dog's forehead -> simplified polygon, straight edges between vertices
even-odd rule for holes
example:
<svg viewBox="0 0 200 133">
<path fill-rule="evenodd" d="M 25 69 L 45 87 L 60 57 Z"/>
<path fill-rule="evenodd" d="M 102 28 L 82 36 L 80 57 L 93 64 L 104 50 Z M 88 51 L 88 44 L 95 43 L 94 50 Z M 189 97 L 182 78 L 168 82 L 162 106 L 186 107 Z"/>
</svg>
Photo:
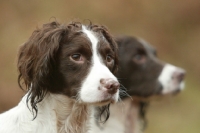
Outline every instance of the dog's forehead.
<svg viewBox="0 0 200 133">
<path fill-rule="evenodd" d="M 97 32 L 92 31 L 87 29 L 86 26 L 82 26 L 82 31 L 87 37 L 90 41 L 94 48 L 98 48 L 102 46 L 106 46 L 110 48 L 111 48 L 111 47 L 105 37 L 101 34 Z"/>
<path fill-rule="evenodd" d="M 92 31 L 88 30 L 83 24 L 82 29 L 82 31 L 85 35 L 86 33 L 86 35 L 89 39 L 91 41 L 92 45 L 95 45 L 96 46 L 98 42 L 98 39 L 97 38 Z"/>
<path fill-rule="evenodd" d="M 148 52 L 152 53 L 156 53 L 156 49 L 150 44 L 144 40 L 140 38 L 137 39 L 137 40 Z"/>
</svg>

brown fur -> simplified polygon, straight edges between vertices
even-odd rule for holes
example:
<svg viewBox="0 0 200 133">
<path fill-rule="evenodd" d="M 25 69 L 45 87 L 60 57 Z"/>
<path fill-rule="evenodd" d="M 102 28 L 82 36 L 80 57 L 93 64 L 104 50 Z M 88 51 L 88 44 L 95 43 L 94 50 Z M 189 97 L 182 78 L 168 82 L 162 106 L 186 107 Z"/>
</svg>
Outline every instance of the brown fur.
<svg viewBox="0 0 200 133">
<path fill-rule="evenodd" d="M 49 92 L 59 94 L 63 94 L 76 99 L 78 95 L 77 94 L 79 90 L 75 89 L 80 87 L 82 77 L 85 77 L 89 69 L 91 62 L 85 62 L 85 65 L 80 66 L 71 62 L 64 57 L 74 50 L 69 48 L 71 41 L 74 42 L 73 46 L 77 46 L 77 50 L 80 46 L 80 45 L 76 43 L 86 41 L 88 47 L 83 46 L 85 56 L 89 58 L 90 48 L 90 44 L 84 36 L 80 31 L 82 28 L 82 24 L 79 22 L 73 22 L 67 25 L 56 22 L 49 22 L 51 23 L 44 24 L 41 28 L 37 28 L 32 34 L 28 41 L 20 47 L 19 51 L 18 62 L 18 67 L 19 73 L 18 80 L 19 86 L 23 89 L 28 91 L 28 95 L 27 102 L 31 101 L 30 102 L 31 108 L 34 114 L 34 119 L 37 115 L 37 104 L 42 101 L 48 91 Z M 104 41 L 100 43 L 107 43 L 112 50 L 114 62 L 111 66 L 108 65 L 109 68 L 113 73 L 116 72 L 118 63 L 117 50 L 117 45 L 112 37 L 108 32 L 107 28 L 103 26 L 93 25 L 91 22 L 87 27 L 93 32 Z"/>
<path fill-rule="evenodd" d="M 52 126 L 54 130 L 60 133 L 85 133 L 88 129 L 88 122 L 91 112 L 91 106 L 80 100 L 79 92 L 83 81 L 88 74 L 93 62 L 92 61 L 92 46 L 91 42 L 84 32 L 82 32 L 82 24 L 79 22 L 73 22 L 67 25 L 58 23 L 57 21 L 45 24 L 40 28 L 38 28 L 34 31 L 29 39 L 19 48 L 18 65 L 17 65 L 19 72 L 18 83 L 21 88 L 27 91 L 26 99 L 27 105 L 33 114 L 33 122 L 42 121 L 43 124 L 50 123 L 49 125 L 55 125 L 56 127 Z M 117 72 L 118 60 L 117 45 L 105 26 L 94 25 L 91 23 L 85 27 L 96 35 L 99 41 L 98 44 L 98 51 L 101 56 L 102 60 L 108 68 L 113 73 Z M 107 116 L 105 120 L 107 120 L 109 116 L 109 105 L 107 105 L 100 107 L 99 118 L 105 112 Z M 77 53 L 81 54 L 82 64 L 72 59 L 72 55 Z M 107 57 L 108 55 L 112 56 L 112 61 L 108 61 Z M 45 122 L 45 117 L 50 120 L 46 121 Z M 40 115 L 37 117 L 38 112 Z"/>
</svg>

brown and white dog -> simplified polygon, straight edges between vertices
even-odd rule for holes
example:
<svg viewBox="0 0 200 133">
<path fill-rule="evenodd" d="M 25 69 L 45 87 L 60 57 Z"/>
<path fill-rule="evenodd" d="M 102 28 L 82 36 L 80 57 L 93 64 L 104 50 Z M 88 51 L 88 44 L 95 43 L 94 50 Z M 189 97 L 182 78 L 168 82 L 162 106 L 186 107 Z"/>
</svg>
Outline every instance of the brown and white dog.
<svg viewBox="0 0 200 133">
<path fill-rule="evenodd" d="M 10 110 L 0 115 L 0 133 L 86 133 L 88 126 L 88 122 L 93 106 L 100 106 L 102 112 L 107 111 L 108 105 L 110 103 L 116 102 L 119 97 L 119 84 L 116 77 L 112 74 L 116 71 L 118 63 L 117 49 L 117 45 L 107 29 L 103 26 L 101 26 L 90 24 L 86 26 L 78 22 L 74 22 L 67 25 L 56 22 L 49 22 L 51 23 L 44 24 L 42 28 L 36 29 L 26 43 L 22 45 L 19 51 L 18 64 L 19 76 L 18 81 L 21 88 L 25 88 L 28 92 L 22 99 L 18 105 Z"/>
<path fill-rule="evenodd" d="M 99 133 L 97 132 L 106 133 L 138 133 L 142 132 L 145 123 L 145 111 L 148 104 L 147 100 L 152 100 L 151 97 L 156 96 L 161 96 L 170 94 L 174 94 L 178 92 L 183 89 L 184 85 L 183 78 L 184 80 L 185 71 L 182 69 L 159 60 L 157 57 L 157 53 L 155 49 L 148 43 L 141 39 L 129 36 L 122 36 L 116 38 L 119 48 L 119 70 L 117 76 L 123 86 L 127 89 L 126 93 L 132 97 L 130 98 L 124 93 L 122 102 L 111 106 L 110 109 L 111 114 L 109 119 L 106 123 L 102 124 L 98 123 L 98 120 L 94 119 L 92 121 L 93 126 L 90 132 Z"/>
</svg>

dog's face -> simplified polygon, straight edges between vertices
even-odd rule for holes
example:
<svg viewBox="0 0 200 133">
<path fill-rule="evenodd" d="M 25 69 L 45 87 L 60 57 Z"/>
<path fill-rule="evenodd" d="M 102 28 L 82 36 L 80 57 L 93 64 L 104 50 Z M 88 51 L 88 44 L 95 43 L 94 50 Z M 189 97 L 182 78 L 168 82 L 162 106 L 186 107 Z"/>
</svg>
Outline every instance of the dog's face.
<svg viewBox="0 0 200 133">
<path fill-rule="evenodd" d="M 118 92 L 119 84 L 115 76 L 111 72 L 116 64 L 116 56 L 115 52 L 110 44 L 102 34 L 89 30 L 83 26 L 80 31 L 73 33 L 75 35 L 70 35 L 70 39 L 67 35 L 64 39 L 61 46 L 59 58 L 59 66 L 58 70 L 61 76 L 63 87 L 61 87 L 63 92 L 67 95 L 71 97 L 75 96 L 81 101 L 87 103 L 92 103 L 99 104 L 111 102 L 116 102 L 118 99 Z"/>
<path fill-rule="evenodd" d="M 184 85 L 183 81 L 185 72 L 183 69 L 174 66 L 163 62 L 158 59 L 156 51 L 153 47 L 143 40 L 132 37 L 126 36 L 122 37 L 120 37 L 116 38 L 119 48 L 119 63 L 120 61 L 119 67 L 118 78 L 120 79 L 122 86 L 123 84 L 126 89 L 127 87 L 127 93 L 132 96 L 147 97 L 155 95 L 175 93 L 183 89 Z"/>
<path fill-rule="evenodd" d="M 18 67 L 20 73 L 19 78 L 19 83 L 21 86 L 21 80 L 23 79 L 27 88 L 29 89 L 29 95 L 33 109 L 37 103 L 41 101 L 47 92 L 65 95 L 79 101 L 79 102 L 93 104 L 104 105 L 118 100 L 118 92 L 119 84 L 116 78 L 113 74 L 116 70 L 118 61 L 117 54 L 117 45 L 105 27 L 101 26 L 93 25 L 84 26 L 79 23 L 74 23 L 67 25 L 62 25 L 56 22 L 52 22 L 44 25 L 41 29 L 35 30 L 29 40 L 21 47 L 19 52 Z"/>
</svg>

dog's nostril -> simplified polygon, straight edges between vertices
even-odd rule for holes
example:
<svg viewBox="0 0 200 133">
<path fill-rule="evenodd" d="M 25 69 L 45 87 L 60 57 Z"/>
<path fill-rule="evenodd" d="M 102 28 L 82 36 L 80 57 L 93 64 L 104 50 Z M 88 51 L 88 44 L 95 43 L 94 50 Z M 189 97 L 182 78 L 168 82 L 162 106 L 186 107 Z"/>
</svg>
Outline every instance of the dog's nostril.
<svg viewBox="0 0 200 133">
<path fill-rule="evenodd" d="M 115 94 L 119 88 L 120 84 L 116 81 L 115 81 L 112 79 L 101 79 L 100 82 L 105 89 L 106 89 L 108 93 L 113 94 Z"/>
<path fill-rule="evenodd" d="M 107 89 L 108 93 L 113 94 L 115 94 L 117 91 L 119 87 L 119 83 L 118 82 L 111 84 Z"/>
<path fill-rule="evenodd" d="M 174 72 L 173 77 L 172 75 L 172 79 L 176 79 L 180 82 L 182 82 L 184 79 L 185 75 L 185 71 L 183 70 L 179 71 Z"/>
<path fill-rule="evenodd" d="M 178 79 L 180 82 L 184 80 L 185 74 L 186 73 L 181 73 L 178 75 Z"/>
</svg>

